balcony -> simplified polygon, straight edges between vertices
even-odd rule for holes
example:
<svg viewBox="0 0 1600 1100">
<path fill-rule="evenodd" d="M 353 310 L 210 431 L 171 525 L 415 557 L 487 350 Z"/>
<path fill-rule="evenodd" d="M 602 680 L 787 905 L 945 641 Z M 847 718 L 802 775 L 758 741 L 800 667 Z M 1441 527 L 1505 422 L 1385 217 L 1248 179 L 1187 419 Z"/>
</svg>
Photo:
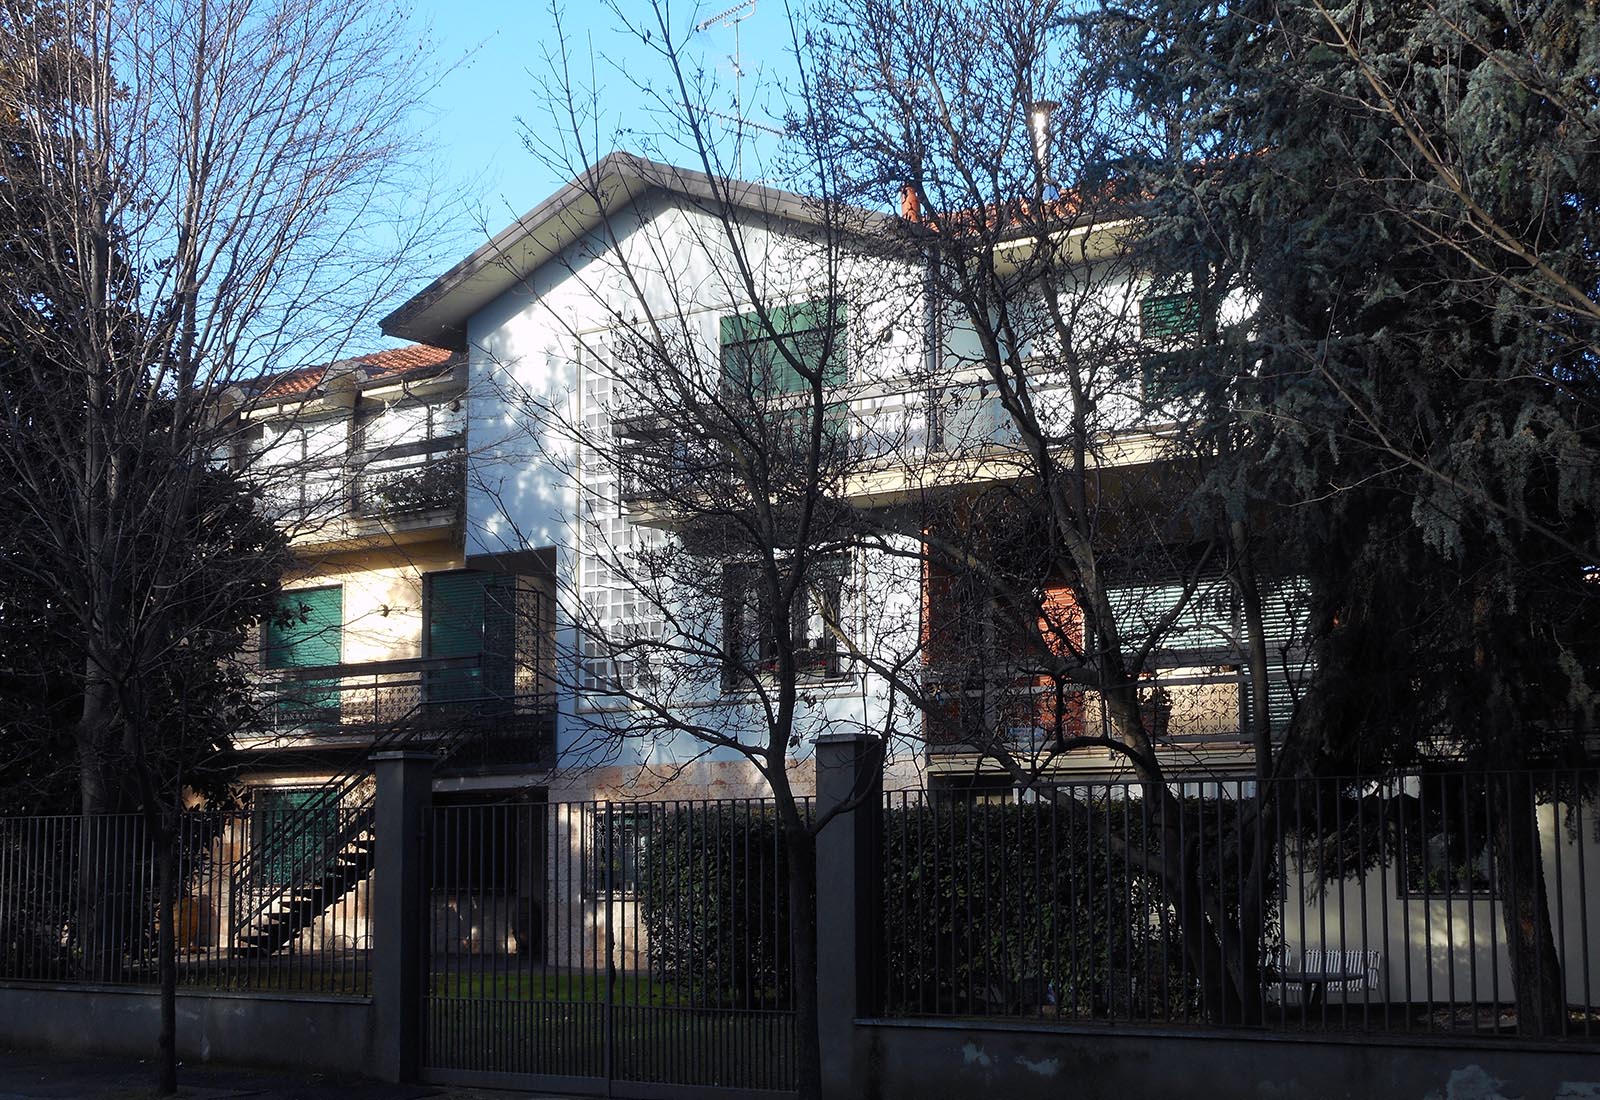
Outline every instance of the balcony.
<svg viewBox="0 0 1600 1100">
<path fill-rule="evenodd" d="M 302 544 L 358 546 L 379 536 L 386 542 L 416 541 L 459 526 L 462 518 L 466 483 L 465 437 L 457 436 L 426 440 L 365 452 L 351 460 L 269 468 L 261 489 L 270 515 L 289 529 L 292 541 Z"/>
<path fill-rule="evenodd" d="M 466 480 L 466 455 L 463 437 L 455 436 L 388 448 L 363 455 L 352 474 L 352 508 L 354 516 L 370 520 L 389 520 L 442 511 L 457 512 L 463 504 Z"/>
<path fill-rule="evenodd" d="M 1001 749 L 1027 760 L 1062 754 L 1103 756 L 1108 750 L 1096 747 L 1063 750 L 1057 740 L 1057 728 L 1063 741 L 1079 737 L 1110 737 L 1111 729 L 1100 692 L 1068 687 L 1058 698 L 1052 686 L 1021 682 L 977 687 L 953 685 L 934 694 L 945 713 L 944 721 L 928 721 L 927 750 L 930 757 L 971 757 Z M 1235 753 L 1248 742 L 1248 693 L 1243 671 L 1237 666 L 1171 669 L 1139 689 L 1143 717 L 1157 749 Z"/>
<path fill-rule="evenodd" d="M 970 371 L 962 377 L 933 383 L 910 379 L 860 383 L 840 388 L 828 411 L 830 433 L 841 444 L 824 463 L 823 473 L 839 478 L 842 492 L 863 507 L 894 503 L 933 487 L 1005 482 L 1032 474 L 1036 463 L 990 381 Z M 650 414 L 613 418 L 622 500 L 640 523 L 671 528 L 703 500 L 735 501 L 731 460 L 703 432 L 685 431 L 668 417 Z M 1093 399 L 1093 461 L 1104 468 L 1141 466 L 1166 456 L 1170 447 L 1171 425 L 1187 417 L 1181 401 L 1153 403 L 1136 361 L 1107 368 Z M 1061 439 L 1072 430 L 1072 399 L 1067 384 L 1041 367 L 1032 396 L 1042 429 Z M 791 406 L 796 416 L 808 416 L 807 395 L 775 398 L 766 411 L 775 418 Z M 800 450 L 793 459 L 798 474 L 805 461 Z M 775 447 L 767 460 L 782 463 L 783 457 Z"/>
<path fill-rule="evenodd" d="M 250 730 L 238 739 L 243 749 L 413 747 L 435 749 L 455 767 L 516 765 L 543 768 L 553 765 L 555 697 L 521 669 L 499 659 L 472 657 L 405 659 L 266 671 L 259 680 L 257 717 Z"/>
</svg>

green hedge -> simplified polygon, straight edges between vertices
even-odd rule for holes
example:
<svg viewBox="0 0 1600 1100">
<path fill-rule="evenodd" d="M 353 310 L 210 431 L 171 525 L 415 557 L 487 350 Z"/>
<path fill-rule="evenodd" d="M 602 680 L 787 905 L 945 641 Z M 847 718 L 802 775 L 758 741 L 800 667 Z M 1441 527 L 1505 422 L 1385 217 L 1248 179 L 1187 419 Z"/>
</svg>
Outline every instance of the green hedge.
<svg viewBox="0 0 1600 1100">
<path fill-rule="evenodd" d="M 1054 804 L 967 805 L 949 800 L 894 803 L 884 810 L 880 971 L 882 1009 L 899 1014 L 1035 1015 L 1146 1020 L 1184 1019 L 1199 1015 L 1196 975 L 1184 959 L 1176 913 L 1141 856 L 1154 826 L 1141 799 L 1080 796 Z M 647 935 L 650 978 L 669 987 L 674 1003 L 712 1008 L 778 1008 L 790 1005 L 790 935 L 786 855 L 778 821 L 770 810 L 732 805 L 653 807 L 644 826 L 636 887 L 640 916 Z M 1233 910 L 1237 894 L 1236 803 L 1211 798 L 1184 800 L 1184 838 L 1203 855 L 1205 887 Z M 829 888 L 826 867 L 819 869 L 821 889 Z"/>
<path fill-rule="evenodd" d="M 885 816 L 884 999 L 886 1011 L 911 1014 L 1033 1015 L 1148 1020 L 1187 1018 L 1199 1011 L 1196 982 L 1182 955 L 1179 923 L 1149 864 L 1140 856 L 1154 827 L 1140 799 L 1079 797 L 1062 803 L 986 805 L 933 802 L 890 807 Z M 1186 835 L 1204 844 L 1213 867 L 1228 870 L 1233 806 L 1185 805 Z"/>
<path fill-rule="evenodd" d="M 787 1007 L 790 1002 L 790 935 L 786 849 L 774 810 L 730 803 L 717 806 L 670 806 L 650 814 L 640 860 L 637 888 L 652 977 L 672 985 L 679 1003 L 708 1007 L 757 1009 Z"/>
</svg>

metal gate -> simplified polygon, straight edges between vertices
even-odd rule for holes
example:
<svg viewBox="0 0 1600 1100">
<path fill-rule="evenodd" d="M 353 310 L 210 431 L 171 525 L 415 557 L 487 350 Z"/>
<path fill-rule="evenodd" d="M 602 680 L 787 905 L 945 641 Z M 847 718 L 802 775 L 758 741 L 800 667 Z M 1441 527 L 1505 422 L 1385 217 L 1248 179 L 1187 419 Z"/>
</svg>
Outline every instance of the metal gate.
<svg viewBox="0 0 1600 1100">
<path fill-rule="evenodd" d="M 583 802 L 440 807 L 430 811 L 426 841 L 432 858 L 423 1065 L 430 1082 L 530 1088 L 626 1097 L 768 1095 L 794 1089 L 794 1039 L 785 856 L 778 819 L 769 800 Z"/>
</svg>

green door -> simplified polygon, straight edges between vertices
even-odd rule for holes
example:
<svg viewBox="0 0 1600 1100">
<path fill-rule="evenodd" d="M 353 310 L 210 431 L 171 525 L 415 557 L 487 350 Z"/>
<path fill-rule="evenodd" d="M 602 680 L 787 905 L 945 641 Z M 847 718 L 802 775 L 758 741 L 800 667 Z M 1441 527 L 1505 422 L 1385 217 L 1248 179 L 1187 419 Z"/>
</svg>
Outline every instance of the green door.
<svg viewBox="0 0 1600 1100">
<path fill-rule="evenodd" d="M 279 615 L 268 625 L 266 663 L 268 669 L 314 668 L 340 664 L 341 659 L 342 607 L 342 586 L 329 586 L 281 593 L 279 597 Z M 339 683 L 335 680 L 288 680 L 282 686 L 284 697 L 278 704 L 279 722 L 295 724 L 338 724 L 340 708 Z"/>
<path fill-rule="evenodd" d="M 465 570 L 427 575 L 427 653 L 430 658 L 479 658 L 472 667 L 430 670 L 425 683 L 425 697 L 432 703 L 472 702 L 475 709 L 509 709 L 514 689 L 515 651 L 515 583 L 511 575 Z"/>
</svg>

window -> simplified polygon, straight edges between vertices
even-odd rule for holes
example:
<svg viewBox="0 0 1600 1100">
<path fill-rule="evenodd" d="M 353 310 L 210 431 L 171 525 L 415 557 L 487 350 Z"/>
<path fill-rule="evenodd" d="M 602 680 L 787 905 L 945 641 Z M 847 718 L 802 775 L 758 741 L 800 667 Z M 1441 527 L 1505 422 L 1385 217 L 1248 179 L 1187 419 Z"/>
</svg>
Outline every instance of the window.
<svg viewBox="0 0 1600 1100">
<path fill-rule="evenodd" d="M 731 690 L 748 685 L 749 677 L 775 673 L 778 662 L 778 640 L 776 619 L 764 580 L 756 566 L 741 563 L 724 566 L 724 689 Z M 848 563 L 842 556 L 814 560 L 808 568 L 807 590 L 795 599 L 788 627 L 801 678 L 834 679 L 844 674 L 839 640 L 829 625 L 841 622 L 843 589 Z"/>
<path fill-rule="evenodd" d="M 465 420 L 460 399 L 454 399 L 447 402 L 407 402 L 385 405 L 366 420 L 363 426 L 363 441 L 366 451 L 372 452 L 438 440 L 452 440 L 461 436 L 465 429 Z"/>
<path fill-rule="evenodd" d="M 824 385 L 835 386 L 846 382 L 844 347 L 845 306 L 838 303 L 814 301 L 793 306 L 768 309 L 765 324 L 758 312 L 724 317 L 721 322 L 722 363 L 724 383 L 740 392 L 766 398 L 809 391 L 810 381 L 796 368 L 795 361 L 811 373 L 821 373 Z"/>
<path fill-rule="evenodd" d="M 847 359 L 845 353 L 845 307 L 838 302 L 813 301 L 791 306 L 767 309 L 765 322 L 758 312 L 723 317 L 720 328 L 723 387 L 737 399 L 762 404 L 796 395 L 777 423 L 787 425 L 798 435 L 807 434 L 809 409 L 797 396 L 809 394 L 812 383 L 805 373 L 820 375 L 824 387 L 833 388 L 847 382 Z M 825 431 L 830 439 L 845 438 L 847 403 L 830 401 L 823 409 Z"/>
<path fill-rule="evenodd" d="M 464 490 L 466 465 L 463 450 L 464 419 L 459 400 L 443 403 L 400 403 L 381 408 L 363 423 L 361 430 L 364 449 L 356 491 L 356 506 L 363 516 L 390 516 L 448 508 L 460 504 Z"/>
<path fill-rule="evenodd" d="M 1150 295 L 1140 301 L 1141 338 L 1154 344 L 1177 345 L 1200 330 L 1199 301 L 1191 291 Z M 1193 365 L 1185 355 L 1177 353 L 1156 353 L 1143 356 L 1139 364 L 1142 399 L 1146 405 L 1161 405 L 1190 395 L 1195 383 Z"/>
<path fill-rule="evenodd" d="M 649 845 L 650 825 L 649 808 L 641 805 L 613 805 L 596 809 L 591 828 L 588 884 L 590 896 L 633 897 L 638 891 Z"/>
<path fill-rule="evenodd" d="M 473 702 L 477 706 L 509 707 L 514 693 L 517 623 L 515 577 L 509 574 L 461 570 L 425 575 L 426 624 L 425 649 L 429 658 L 478 658 L 461 666 L 427 671 L 424 696 L 429 703 Z"/>
<path fill-rule="evenodd" d="M 1171 294 L 1150 295 L 1143 298 L 1140 304 L 1141 331 L 1144 338 L 1159 340 L 1181 337 L 1198 332 L 1200 325 L 1199 301 L 1191 291 Z"/>
<path fill-rule="evenodd" d="M 279 594 L 276 614 L 267 624 L 265 666 L 269 670 L 286 670 L 279 686 L 280 699 L 275 707 L 279 723 L 292 725 L 337 724 L 340 716 L 340 682 L 336 679 L 304 679 L 292 671 L 337 665 L 341 662 L 343 602 L 341 586 L 291 590 Z"/>
<path fill-rule="evenodd" d="M 1035 801 L 1037 796 L 1030 790 L 1019 786 L 1010 775 L 988 773 L 955 775 L 937 775 L 929 777 L 929 792 L 931 799 L 957 805 L 978 806 L 1014 805 L 1024 801 Z"/>
<path fill-rule="evenodd" d="M 1489 843 L 1491 831 L 1486 792 L 1459 776 L 1435 775 L 1413 780 L 1414 792 L 1400 795 L 1401 871 L 1399 885 L 1402 897 L 1461 899 L 1494 895 Z"/>
<path fill-rule="evenodd" d="M 348 421 L 344 418 L 307 423 L 266 424 L 254 445 L 256 453 L 253 464 L 268 514 L 275 519 L 288 522 L 325 521 L 343 513 L 346 501 L 344 470 L 348 445 Z"/>
</svg>

